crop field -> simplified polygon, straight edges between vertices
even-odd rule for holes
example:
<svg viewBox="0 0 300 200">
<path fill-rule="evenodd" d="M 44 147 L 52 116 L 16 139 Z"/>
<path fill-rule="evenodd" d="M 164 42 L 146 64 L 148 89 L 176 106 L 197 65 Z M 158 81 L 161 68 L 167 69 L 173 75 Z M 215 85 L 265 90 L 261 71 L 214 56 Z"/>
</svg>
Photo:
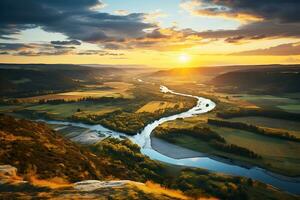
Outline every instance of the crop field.
<svg viewBox="0 0 300 200">
<path fill-rule="evenodd" d="M 153 113 L 159 110 L 164 110 L 170 108 L 175 108 L 175 107 L 179 108 L 179 109 L 184 107 L 183 103 L 182 102 L 178 103 L 169 102 L 163 101 L 152 101 L 144 105 L 135 112 L 137 113 L 146 112 Z"/>
<path fill-rule="evenodd" d="M 239 122 L 243 122 L 260 126 L 273 128 L 290 130 L 291 131 L 298 131 L 300 136 L 300 123 L 298 122 L 280 119 L 276 119 L 264 117 L 255 117 L 249 116 L 251 117 L 241 117 L 231 118 L 230 121 Z"/>
<path fill-rule="evenodd" d="M 104 105 L 102 104 L 93 104 L 86 102 L 78 102 L 74 103 L 64 103 L 57 105 L 46 104 L 40 105 L 36 105 L 28 107 L 25 108 L 28 110 L 43 112 L 47 113 L 48 115 L 55 116 L 55 118 L 65 119 L 71 117 L 72 115 L 81 116 L 85 116 L 90 114 L 97 115 L 101 115 L 109 113 L 119 109 L 118 107 Z"/>
<path fill-rule="evenodd" d="M 225 139 L 228 144 L 233 144 L 250 150 L 263 157 L 260 159 L 251 159 L 234 154 L 221 151 L 214 148 L 207 142 L 189 135 L 182 135 L 172 138 L 172 143 L 196 151 L 213 155 L 223 156 L 240 161 L 271 169 L 282 174 L 285 174 L 295 176 L 300 174 L 300 161 L 299 157 L 300 151 L 300 143 L 256 134 L 251 132 L 240 130 L 215 126 L 206 124 L 206 116 L 196 117 L 182 119 L 178 119 L 174 121 L 167 122 L 159 126 L 165 129 L 192 129 L 196 124 L 199 126 L 208 127 Z"/>
<path fill-rule="evenodd" d="M 106 97 L 123 98 L 127 98 L 128 99 L 133 98 L 133 95 L 130 90 L 135 87 L 134 86 L 134 85 L 129 83 L 121 82 L 106 82 L 101 85 L 86 85 L 88 86 L 80 89 L 81 90 L 67 92 L 51 94 L 44 95 L 31 97 L 21 98 L 19 98 L 20 101 L 25 102 L 37 102 L 40 100 L 62 100 L 62 99 L 67 101 L 74 100 L 78 100 L 84 98 L 91 97 L 95 98 Z"/>
<path fill-rule="evenodd" d="M 282 109 L 288 111 L 294 110 L 293 109 L 294 106 L 299 107 L 296 105 L 300 105 L 300 101 L 298 99 L 290 97 L 291 96 L 285 95 L 281 96 L 263 95 L 259 95 L 239 94 L 234 94 L 236 95 L 232 95 L 231 98 L 236 99 L 243 100 L 256 105 L 256 106 L 265 108 Z"/>
<path fill-rule="evenodd" d="M 288 112 L 296 113 L 300 113 L 300 103 L 298 104 L 291 104 L 285 105 L 279 106 L 281 105 L 277 106 L 277 107 Z"/>
<path fill-rule="evenodd" d="M 300 144 L 296 142 L 293 142 L 271 137 L 259 135 L 251 132 L 234 129 L 221 127 L 209 126 L 215 131 L 223 137 L 229 143 L 238 145 L 249 149 L 262 156 L 265 164 L 269 165 L 273 168 L 277 169 L 281 171 L 283 169 L 288 170 L 293 174 L 300 175 L 300 161 L 299 157 L 300 149 Z"/>
</svg>

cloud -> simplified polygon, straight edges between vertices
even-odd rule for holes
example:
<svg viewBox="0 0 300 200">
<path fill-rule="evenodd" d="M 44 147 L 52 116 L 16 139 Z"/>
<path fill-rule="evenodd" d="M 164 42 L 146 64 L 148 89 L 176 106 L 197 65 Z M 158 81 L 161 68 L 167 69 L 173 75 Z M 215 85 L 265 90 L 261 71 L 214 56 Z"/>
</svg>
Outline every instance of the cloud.
<svg viewBox="0 0 300 200">
<path fill-rule="evenodd" d="M 29 56 L 52 55 L 64 55 L 72 53 L 75 49 L 75 47 L 70 47 L 55 45 L 49 44 L 45 44 L 31 43 L 27 44 L 23 43 L 0 43 L 0 52 L 5 52 L 5 55 L 10 55 Z"/>
<path fill-rule="evenodd" d="M 15 51 L 24 49 L 31 48 L 31 45 L 26 44 L 22 43 L 0 43 L 0 50 L 3 51 Z"/>
<path fill-rule="evenodd" d="M 102 50 L 85 50 L 87 51 L 82 51 L 76 54 L 81 55 L 91 55 L 106 56 L 122 56 L 126 54 L 122 53 L 115 53 Z"/>
<path fill-rule="evenodd" d="M 44 45 L 30 44 L 33 48 L 22 46 L 15 50 L 9 49 L 5 50 L 3 46 L 2 52 L 17 53 L 23 51 L 23 54 L 33 55 L 38 53 L 49 54 L 75 54 L 79 52 L 72 46 L 80 45 L 82 41 L 96 44 L 109 52 L 112 50 L 131 49 L 137 48 L 164 51 L 180 50 L 192 47 L 198 45 L 206 44 L 210 41 L 220 40 L 224 40 L 225 42 L 238 44 L 243 42 L 269 38 L 288 37 L 299 38 L 300 34 L 299 9 L 299 1 L 286 0 L 282 1 L 278 0 L 270 1 L 234 0 L 183 0 L 180 7 L 196 15 L 218 17 L 227 17 L 241 20 L 245 22 L 241 26 L 234 30 L 202 31 L 198 32 L 191 29 L 165 28 L 160 27 L 157 19 L 166 16 L 160 9 L 148 14 L 142 13 L 129 13 L 125 10 L 119 10 L 112 14 L 106 13 L 101 11 L 104 5 L 100 0 L 0 0 L 0 38 L 5 39 L 11 39 L 21 31 L 30 28 L 39 27 L 48 32 L 58 32 L 67 36 L 67 40 L 63 41 L 53 41 L 48 46 Z M 10 48 L 17 48 L 17 46 L 10 46 Z M 8 44 L 5 48 L 9 48 Z"/>
<path fill-rule="evenodd" d="M 79 40 L 87 42 L 100 43 L 103 41 L 120 39 L 125 38 L 132 38 L 144 36 L 144 29 L 156 27 L 155 25 L 144 21 L 145 14 L 141 13 L 134 13 L 122 16 L 95 11 L 93 8 L 100 7 L 104 4 L 97 0 L 63 0 L 65 1 L 56 0 L 0 0 L 0 34 L 2 38 L 9 38 L 12 34 L 16 34 L 30 26 L 31 27 L 40 27 L 49 32 L 57 32 L 62 33 L 69 37 L 70 40 Z"/>
<path fill-rule="evenodd" d="M 230 43 L 237 43 L 246 37 L 242 36 L 233 36 L 235 37 L 230 37 L 224 40 L 227 42 Z"/>
<path fill-rule="evenodd" d="M 124 16 L 129 14 L 130 13 L 126 10 L 117 10 L 113 12 L 117 15 L 124 15 Z"/>
<path fill-rule="evenodd" d="M 208 31 L 198 32 L 198 35 L 205 38 L 224 38 L 242 36 L 246 39 L 250 39 L 254 40 L 257 39 L 261 39 L 269 37 L 273 37 L 277 38 L 280 37 L 290 37 L 299 38 L 300 36 L 300 23 L 298 24 L 288 24 L 290 23 L 284 24 L 280 24 L 270 21 L 263 21 L 261 22 L 256 22 L 240 26 L 238 29 L 232 30 L 224 30 Z"/>
<path fill-rule="evenodd" d="M 281 0 L 267 1 L 237 0 L 186 0 L 181 2 L 181 7 L 195 15 L 204 16 L 224 17 L 233 19 L 237 19 L 246 22 L 241 24 L 241 26 L 234 30 L 225 30 L 207 31 L 199 32 L 198 35 L 205 38 L 224 38 L 226 42 L 236 43 L 245 40 L 256 40 L 271 37 L 291 37 L 300 38 L 300 1 L 291 0 L 279 1 Z"/>
<path fill-rule="evenodd" d="M 153 12 L 152 12 L 145 14 L 144 18 L 146 22 L 151 22 L 149 23 L 156 22 L 159 18 L 163 18 L 167 16 L 167 14 L 158 9 L 156 10 Z"/>
<path fill-rule="evenodd" d="M 62 45 L 57 45 L 62 42 L 60 41 L 61 42 L 56 42 L 51 44 L 43 43 L 42 44 L 38 43 L 27 43 L 29 44 L 21 43 L 0 43 L 0 55 L 26 56 L 42 56 L 63 55 L 88 55 L 109 56 L 122 56 L 125 54 L 123 53 L 118 53 L 109 51 L 101 50 L 77 50 L 76 47 L 72 46 L 65 46 L 65 44 L 63 41 Z"/>
<path fill-rule="evenodd" d="M 77 40 L 71 40 L 67 41 L 51 41 L 51 44 L 58 45 L 82 45 L 80 44 L 82 43 Z"/>
<path fill-rule="evenodd" d="M 269 1 L 263 0 L 261 1 L 245 0 L 190 0 L 185 0 L 181 2 L 181 7 L 186 10 L 194 14 L 226 17 L 233 18 L 237 19 L 254 21 L 263 19 L 264 20 L 274 20 L 278 22 L 289 23 L 295 23 L 300 21 L 300 15 L 299 11 L 300 5 L 300 1 L 294 0 L 283 0 L 285 1 L 277 0 Z"/>
<path fill-rule="evenodd" d="M 279 56 L 296 55 L 300 55 L 300 42 L 298 43 L 293 43 L 283 44 L 273 47 L 262 49 L 258 49 L 254 50 L 246 51 L 235 53 L 232 55 L 266 55 Z"/>
</svg>

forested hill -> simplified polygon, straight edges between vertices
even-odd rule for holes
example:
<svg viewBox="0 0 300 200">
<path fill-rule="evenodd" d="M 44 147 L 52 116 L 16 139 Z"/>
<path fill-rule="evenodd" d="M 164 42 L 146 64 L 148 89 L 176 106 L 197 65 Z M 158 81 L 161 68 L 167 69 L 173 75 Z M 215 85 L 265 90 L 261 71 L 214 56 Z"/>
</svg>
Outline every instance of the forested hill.
<svg viewBox="0 0 300 200">
<path fill-rule="evenodd" d="M 269 68 L 255 69 L 251 69 L 229 72 L 218 76 L 213 79 L 209 82 L 220 90 L 228 92 L 234 92 L 241 93 L 241 92 L 269 94 L 283 93 L 294 92 L 300 92 L 300 86 L 299 88 L 300 80 L 300 69 L 299 65 L 294 67 L 283 67 Z"/>
<path fill-rule="evenodd" d="M 31 64 L 0 64 L 0 97 L 18 97 L 33 96 L 51 93 L 56 92 L 60 92 L 74 89 L 80 86 L 81 83 L 95 81 L 101 77 L 105 76 L 109 76 L 113 75 L 117 73 L 121 73 L 124 71 L 122 69 L 114 68 L 96 68 L 77 65 L 67 65 L 59 64 L 61 65 Z"/>
<path fill-rule="evenodd" d="M 82 147 L 61 136 L 60 134 L 50 128 L 45 124 L 22 119 L 18 119 L 5 115 L 0 115 L 0 165 L 8 164 L 17 168 L 19 173 L 23 175 L 31 174 L 43 179 L 48 179 L 56 177 L 60 177 L 70 182 L 92 179 L 102 180 L 108 177 L 119 179 L 131 179 L 137 181 L 145 181 L 151 179 L 159 181 L 159 176 L 155 173 L 161 170 L 160 165 L 141 154 L 138 147 L 126 140 L 120 141 L 116 141 L 109 139 L 88 147 Z M 89 150 L 93 148 L 93 153 Z"/>
</svg>

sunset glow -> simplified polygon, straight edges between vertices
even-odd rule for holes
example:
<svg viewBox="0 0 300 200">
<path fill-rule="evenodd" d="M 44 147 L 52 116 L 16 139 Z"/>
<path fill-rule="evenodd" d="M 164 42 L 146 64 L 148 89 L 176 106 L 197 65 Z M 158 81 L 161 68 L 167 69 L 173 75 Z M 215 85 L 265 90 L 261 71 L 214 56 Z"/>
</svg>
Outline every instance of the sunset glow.
<svg viewBox="0 0 300 200">
<path fill-rule="evenodd" d="M 84 2 L 77 4 L 63 6 L 54 2 L 47 6 L 37 2 L 33 3 L 32 9 L 44 9 L 43 15 L 39 16 L 39 12 L 31 11 L 36 15 L 30 15 L 26 12 L 19 12 L 18 7 L 11 6 L 8 12 L 4 5 L 0 4 L 3 9 L 2 25 L 0 33 L 0 58 L 3 63 L 68 63 L 89 64 L 138 65 L 148 65 L 154 67 L 170 67 L 185 63 L 190 67 L 218 65 L 244 64 L 297 63 L 300 59 L 300 39 L 297 31 L 299 25 L 292 17 L 296 6 L 283 10 L 281 5 L 270 6 L 275 10 L 271 12 L 263 12 L 264 2 L 259 3 L 255 9 L 249 4 L 222 3 L 222 1 L 183 0 L 168 0 L 161 2 L 153 1 L 146 4 L 137 0 L 133 0 L 129 2 L 116 4 L 113 0 L 93 1 Z M 53 23 L 42 18 L 47 15 L 53 17 Z M 179 59 L 174 59 L 174 55 L 179 55 Z M 271 16 L 277 12 L 282 12 L 275 16 Z M 9 21 L 12 17 L 16 21 Z M 54 14 L 55 10 L 60 11 Z M 67 13 L 67 17 L 62 14 Z M 258 59 L 253 59 L 254 55 Z"/>
<path fill-rule="evenodd" d="M 178 58 L 181 63 L 186 63 L 190 61 L 190 56 L 186 54 L 181 54 Z"/>
</svg>

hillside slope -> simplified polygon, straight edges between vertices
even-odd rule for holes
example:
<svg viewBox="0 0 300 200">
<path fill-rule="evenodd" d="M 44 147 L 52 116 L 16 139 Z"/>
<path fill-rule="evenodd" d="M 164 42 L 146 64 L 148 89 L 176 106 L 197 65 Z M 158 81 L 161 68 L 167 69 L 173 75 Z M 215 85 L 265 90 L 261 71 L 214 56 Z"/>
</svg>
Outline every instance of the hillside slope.
<svg viewBox="0 0 300 200">
<path fill-rule="evenodd" d="M 101 167 L 101 163 L 106 160 L 101 161 L 89 152 L 57 134 L 44 124 L 31 122 L 31 121 L 20 119 L 16 119 L 10 116 L 0 115 L 0 164 L 9 164 L 15 166 L 22 175 L 34 175 L 40 178 L 44 179 L 57 177 L 61 177 L 69 181 L 77 181 L 85 179 L 99 179 L 106 175 L 105 169 Z"/>
<path fill-rule="evenodd" d="M 103 180 L 104 179 L 130 179 L 136 181 L 142 181 L 153 180 L 162 181 L 160 173 L 164 172 L 158 163 L 141 154 L 137 145 L 133 145 L 129 140 L 117 141 L 112 139 L 108 139 L 89 147 L 82 147 L 65 138 L 55 131 L 51 129 L 45 124 L 22 119 L 17 119 L 10 116 L 0 115 L 0 164 L 11 165 L 17 168 L 19 173 L 22 175 L 34 176 L 43 179 L 50 179 L 58 177 L 63 179 L 69 182 L 73 182 L 91 179 Z"/>
<path fill-rule="evenodd" d="M 103 76 L 111 76 L 111 75 L 124 72 L 122 69 L 112 68 L 95 68 L 77 65 L 49 64 L 0 64 L 0 97 L 17 97 L 34 96 L 38 95 L 71 90 L 79 87 L 82 82 L 96 81 Z"/>
<path fill-rule="evenodd" d="M 299 92 L 300 90 L 299 86 L 300 80 L 300 67 L 298 66 L 290 67 L 267 68 L 259 69 L 253 69 L 243 70 L 225 73 L 218 76 L 213 79 L 210 83 L 217 87 L 219 90 L 227 92 L 240 92 L 257 93 L 272 94 L 276 93 Z"/>
<path fill-rule="evenodd" d="M 120 181 L 104 181 L 90 180 L 66 184 L 67 183 L 61 183 L 56 180 L 49 181 L 33 179 L 26 181 L 25 182 L 23 177 L 17 175 L 17 171 L 15 167 L 8 165 L 0 165 L 0 199 L 58 199 L 56 200 L 65 199 L 95 199 L 99 200 L 116 199 L 120 200 L 137 199 L 135 200 L 141 199 L 150 200 L 154 199 L 158 200 L 187 199 L 182 193 L 174 190 L 168 190 L 150 182 L 144 184 L 137 182 L 124 180 Z"/>
</svg>

